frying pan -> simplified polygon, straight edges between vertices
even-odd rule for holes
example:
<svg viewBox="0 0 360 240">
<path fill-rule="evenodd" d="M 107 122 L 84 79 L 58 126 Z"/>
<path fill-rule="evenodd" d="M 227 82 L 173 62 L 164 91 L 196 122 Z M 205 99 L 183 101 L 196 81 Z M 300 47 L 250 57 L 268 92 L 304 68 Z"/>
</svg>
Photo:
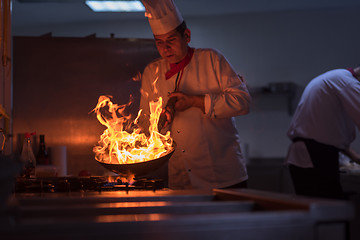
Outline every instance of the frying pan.
<svg viewBox="0 0 360 240">
<path fill-rule="evenodd" d="M 144 176 L 152 172 L 153 172 L 163 166 L 170 158 L 174 152 L 176 147 L 176 145 L 174 141 L 173 143 L 173 147 L 171 151 L 165 155 L 162 156 L 156 159 L 151 160 L 143 162 L 127 164 L 110 164 L 101 162 L 97 160 L 96 161 L 102 165 L 102 166 L 111 171 L 117 174 L 122 174 L 127 175 L 130 173 L 135 174 L 136 177 Z"/>
</svg>

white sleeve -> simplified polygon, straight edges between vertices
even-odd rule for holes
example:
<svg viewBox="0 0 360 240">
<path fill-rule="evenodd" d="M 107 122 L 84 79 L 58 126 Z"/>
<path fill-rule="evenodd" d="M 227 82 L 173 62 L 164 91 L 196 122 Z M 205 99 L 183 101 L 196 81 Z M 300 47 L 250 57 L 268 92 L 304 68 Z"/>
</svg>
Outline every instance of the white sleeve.
<svg viewBox="0 0 360 240">
<path fill-rule="evenodd" d="M 207 98 L 205 95 L 205 112 L 209 117 L 222 118 L 230 117 L 247 114 L 249 110 L 251 99 L 249 92 L 245 83 L 235 72 L 230 64 L 225 57 L 220 54 L 219 53 L 217 61 L 215 60 L 214 68 L 217 73 L 219 77 L 219 86 L 221 86 L 220 92 L 216 93 L 209 93 Z"/>
</svg>

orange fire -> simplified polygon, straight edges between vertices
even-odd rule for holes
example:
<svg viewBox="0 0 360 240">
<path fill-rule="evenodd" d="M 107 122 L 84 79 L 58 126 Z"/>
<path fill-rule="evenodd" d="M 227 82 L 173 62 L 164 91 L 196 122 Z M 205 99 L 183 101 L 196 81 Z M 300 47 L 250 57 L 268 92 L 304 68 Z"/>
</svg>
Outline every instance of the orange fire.
<svg viewBox="0 0 360 240">
<path fill-rule="evenodd" d="M 132 120 L 132 116 L 125 113 L 126 107 L 132 103 L 132 99 L 128 104 L 118 105 L 111 102 L 111 96 L 100 96 L 97 105 L 93 110 L 95 112 L 100 123 L 106 127 L 98 142 L 98 145 L 93 148 L 96 160 L 110 164 L 126 164 L 143 162 L 156 159 L 168 153 L 172 150 L 173 141 L 169 131 L 164 135 L 158 132 L 157 124 L 162 110 L 162 98 L 160 97 L 157 101 L 149 103 L 150 109 L 149 129 L 149 134 L 145 134 L 144 132 L 137 124 L 142 111 L 140 110 L 135 120 Z"/>
<path fill-rule="evenodd" d="M 126 176 L 107 176 L 107 182 L 111 183 L 115 183 L 119 182 L 124 183 L 128 183 L 129 185 L 133 185 L 135 181 L 135 179 L 134 181 L 135 175 L 133 174 L 129 174 L 129 175 L 125 177 Z"/>
</svg>

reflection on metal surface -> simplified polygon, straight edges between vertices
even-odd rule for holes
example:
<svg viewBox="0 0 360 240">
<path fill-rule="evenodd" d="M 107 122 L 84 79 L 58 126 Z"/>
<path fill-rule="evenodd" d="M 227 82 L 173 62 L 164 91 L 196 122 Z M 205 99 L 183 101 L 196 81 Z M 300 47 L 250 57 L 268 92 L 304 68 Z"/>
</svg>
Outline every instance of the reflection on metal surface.
<svg viewBox="0 0 360 240">
<path fill-rule="evenodd" d="M 109 215 L 97 216 L 95 221 L 100 223 L 103 222 L 115 222 L 134 221 L 157 221 L 164 220 L 169 217 L 165 214 L 132 214 L 128 215 Z"/>
<path fill-rule="evenodd" d="M 106 207 L 111 208 L 126 208 L 143 207 L 149 207 L 162 206 L 166 206 L 171 204 L 168 202 L 157 201 L 153 202 L 154 201 L 151 201 L 147 202 L 124 202 L 106 203 L 99 203 L 94 206 L 102 208 Z"/>
</svg>

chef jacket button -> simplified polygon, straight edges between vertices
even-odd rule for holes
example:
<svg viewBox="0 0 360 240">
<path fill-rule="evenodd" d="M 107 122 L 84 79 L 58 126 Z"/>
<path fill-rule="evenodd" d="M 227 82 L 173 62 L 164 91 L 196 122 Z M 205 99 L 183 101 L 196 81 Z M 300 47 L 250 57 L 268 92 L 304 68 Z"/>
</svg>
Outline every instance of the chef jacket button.
<svg viewBox="0 0 360 240">
<path fill-rule="evenodd" d="M 182 149 L 183 154 L 185 151 L 185 149 Z"/>
</svg>

